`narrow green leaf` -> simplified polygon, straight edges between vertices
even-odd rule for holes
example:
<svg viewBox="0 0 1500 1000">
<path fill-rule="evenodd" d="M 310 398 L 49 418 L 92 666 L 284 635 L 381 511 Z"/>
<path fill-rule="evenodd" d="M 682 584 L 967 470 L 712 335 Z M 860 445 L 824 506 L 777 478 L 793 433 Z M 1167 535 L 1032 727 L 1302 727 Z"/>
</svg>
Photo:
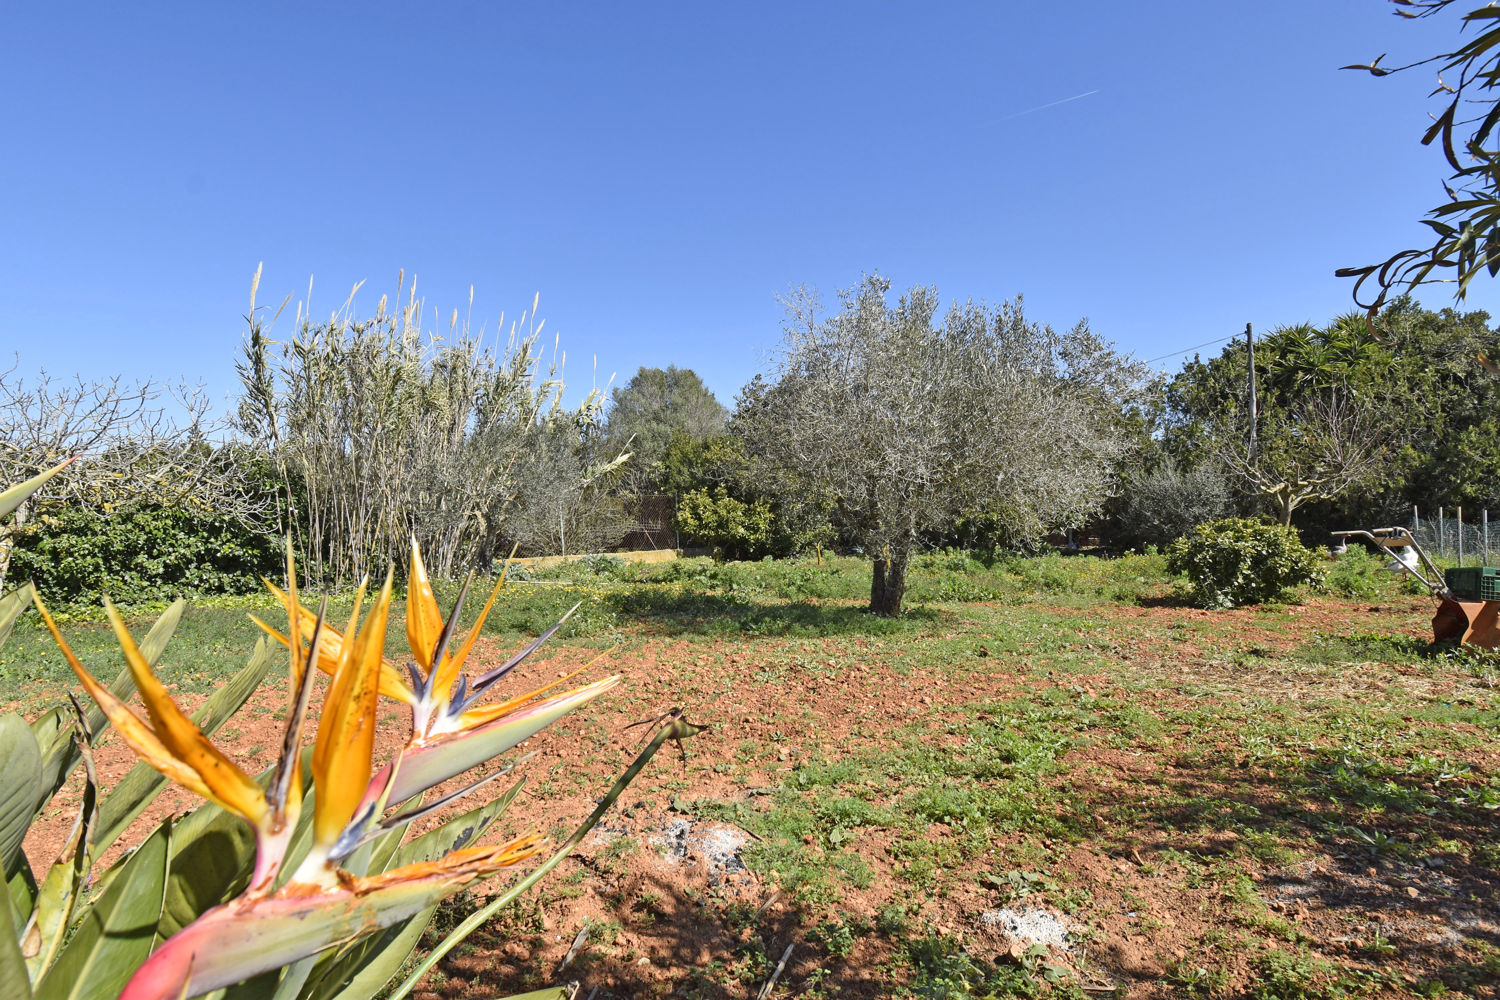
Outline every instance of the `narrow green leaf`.
<svg viewBox="0 0 1500 1000">
<path fill-rule="evenodd" d="M 7 517 L 38 489 L 54 476 L 58 474 L 72 459 L 61 464 L 24 482 L 0 491 L 0 519 Z"/>
<path fill-rule="evenodd" d="M 435 905 L 403 923 L 390 928 L 356 945 L 360 952 L 354 963 L 336 963 L 303 1000 L 364 1000 L 377 995 L 397 974 L 417 945 L 437 910 Z"/>
<path fill-rule="evenodd" d="M 35 910 L 36 953 L 26 959 L 28 974 L 33 981 L 39 981 L 58 953 L 66 937 L 85 877 L 89 869 L 91 836 L 97 808 L 97 789 L 93 781 L 87 781 L 79 813 L 68 842 L 57 859 L 50 867 L 37 891 Z"/>
<path fill-rule="evenodd" d="M 158 619 L 139 644 L 139 649 L 149 664 L 155 666 L 164 652 L 167 645 L 179 624 L 186 607 L 185 600 L 179 597 Z"/>
<path fill-rule="evenodd" d="M 17 998 L 17 1000 L 30 1000 L 32 994 L 25 961 L 20 950 L 14 910 L 8 898 L 0 901 L 0 995 Z"/>
<path fill-rule="evenodd" d="M 162 906 L 170 838 L 170 822 L 163 823 L 123 865 L 119 875 L 85 912 L 72 939 L 36 989 L 37 1000 L 90 1000 L 117 995 L 151 951 Z"/>
<path fill-rule="evenodd" d="M 437 909 L 433 907 L 379 933 L 352 943 L 336 955 L 325 957 L 309 978 L 310 985 L 302 1000 L 360 1000 L 377 994 L 398 972 L 419 941 Z M 525 783 L 524 777 L 500 797 L 452 820 L 395 850 L 385 866 L 377 867 L 372 858 L 371 870 L 380 871 L 435 859 L 463 847 L 472 846 L 497 817 L 504 813 Z"/>
<path fill-rule="evenodd" d="M 671 721 L 664 725 L 600 801 L 594 810 L 574 831 L 567 841 L 546 861 L 484 906 L 472 913 L 425 955 L 412 972 L 388 996 L 385 1000 L 399 1000 L 410 995 L 426 974 L 450 951 L 497 912 L 540 881 L 568 856 L 594 827 L 666 741 L 683 739 L 701 732 L 702 728 L 688 724 L 677 709 L 670 713 Z"/>
<path fill-rule="evenodd" d="M 0 597 L 0 645 L 3 645 L 12 630 L 15 622 L 30 604 L 34 590 L 31 584 L 27 583 Z"/>
<path fill-rule="evenodd" d="M 31 823 L 42 773 L 40 749 L 30 728 L 20 715 L 11 714 L 0 717 L 0 868 L 8 877 L 13 873 L 25 835 Z"/>
</svg>

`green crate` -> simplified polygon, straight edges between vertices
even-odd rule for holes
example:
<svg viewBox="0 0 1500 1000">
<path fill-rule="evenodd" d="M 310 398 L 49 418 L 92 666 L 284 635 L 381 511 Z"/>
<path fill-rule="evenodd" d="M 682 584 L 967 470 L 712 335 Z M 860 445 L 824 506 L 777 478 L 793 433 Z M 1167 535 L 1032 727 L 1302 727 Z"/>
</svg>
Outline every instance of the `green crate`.
<svg viewBox="0 0 1500 1000">
<path fill-rule="evenodd" d="M 1447 570 L 1444 574 L 1445 585 L 1459 598 L 1470 600 L 1500 600 L 1500 568 L 1484 567 L 1461 567 Z"/>
</svg>

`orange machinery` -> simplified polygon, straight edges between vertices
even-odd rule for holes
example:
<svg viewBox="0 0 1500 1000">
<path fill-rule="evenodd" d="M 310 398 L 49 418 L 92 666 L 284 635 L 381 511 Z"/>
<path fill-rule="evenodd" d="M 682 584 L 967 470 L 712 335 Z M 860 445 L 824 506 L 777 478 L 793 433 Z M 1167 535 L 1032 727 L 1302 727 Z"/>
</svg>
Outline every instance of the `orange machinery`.
<svg viewBox="0 0 1500 1000">
<path fill-rule="evenodd" d="M 1493 599 L 1484 599 L 1482 589 L 1479 597 L 1460 596 L 1451 588 L 1445 575 L 1421 548 L 1408 529 L 1400 527 L 1333 532 L 1334 538 L 1363 538 L 1392 555 L 1396 565 L 1412 576 L 1441 602 L 1431 622 L 1435 641 L 1452 640 L 1485 648 L 1500 648 L 1500 593 Z"/>
</svg>

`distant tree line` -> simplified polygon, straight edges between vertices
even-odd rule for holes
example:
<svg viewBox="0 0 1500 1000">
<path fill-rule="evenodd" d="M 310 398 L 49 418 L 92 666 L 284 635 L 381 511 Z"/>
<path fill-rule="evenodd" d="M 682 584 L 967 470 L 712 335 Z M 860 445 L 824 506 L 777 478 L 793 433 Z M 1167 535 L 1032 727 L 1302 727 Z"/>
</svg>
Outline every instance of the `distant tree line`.
<svg viewBox="0 0 1500 1000">
<path fill-rule="evenodd" d="M 1303 324 L 1280 327 L 1255 340 L 1255 376 L 1259 408 L 1253 452 L 1248 408 L 1249 352 L 1245 338 L 1237 338 L 1212 359 L 1193 358 L 1164 385 L 1151 447 L 1136 451 L 1134 465 L 1122 472 L 1122 490 L 1112 509 L 1126 541 L 1162 543 L 1191 526 L 1184 521 L 1214 513 L 1264 514 L 1299 528 L 1310 542 L 1325 542 L 1327 529 L 1406 522 L 1414 505 L 1500 509 L 1500 379 L 1480 365 L 1479 358 L 1494 356 L 1500 340 L 1485 312 L 1429 311 L 1402 297 L 1387 305 L 1372 322 L 1362 313 L 1342 316 L 1321 327 Z M 1152 526 L 1152 513 L 1171 512 L 1170 495 L 1192 516 Z"/>
<path fill-rule="evenodd" d="M 1211 358 L 1196 357 L 1168 378 L 1131 361 L 1082 323 L 1062 333 L 1028 319 L 1021 303 L 944 302 L 929 286 L 894 294 L 887 280 L 871 274 L 827 306 L 809 289 L 791 293 L 775 362 L 725 407 L 691 369 L 643 368 L 610 394 L 563 406 L 561 372 L 542 357 L 535 302 L 503 339 L 485 338 L 455 314 L 442 337 L 422 327 L 414 288 L 362 319 L 349 306 L 319 322 L 298 311 L 284 336 L 272 337 L 275 316 L 252 301 L 240 365 L 242 393 L 232 416 L 214 421 L 198 393 L 157 384 L 30 382 L 0 374 L 0 458 L 15 480 L 72 453 L 85 456 L 33 498 L 0 539 L 0 573 L 33 580 L 59 597 L 90 598 L 84 581 L 101 580 L 121 600 L 165 586 L 192 594 L 253 588 L 256 574 L 276 571 L 283 534 L 292 535 L 315 583 L 343 585 L 398 558 L 415 534 L 440 576 L 487 568 L 510 554 L 599 551 L 619 544 L 643 495 L 671 494 L 680 541 L 737 560 L 841 549 L 872 560 L 872 611 L 898 614 L 912 553 L 950 545 L 984 553 L 1035 549 L 1069 529 L 1086 529 L 1116 546 L 1165 545 L 1201 522 L 1228 515 L 1264 516 L 1300 528 L 1311 542 L 1328 529 L 1403 520 L 1412 504 L 1500 508 L 1500 382 L 1475 360 L 1500 356 L 1500 340 L 1484 312 L 1426 311 L 1405 298 L 1390 303 L 1371 324 L 1363 314 L 1273 329 L 1255 339 L 1256 418 L 1251 421 L 1249 352 L 1242 336 Z"/>
</svg>

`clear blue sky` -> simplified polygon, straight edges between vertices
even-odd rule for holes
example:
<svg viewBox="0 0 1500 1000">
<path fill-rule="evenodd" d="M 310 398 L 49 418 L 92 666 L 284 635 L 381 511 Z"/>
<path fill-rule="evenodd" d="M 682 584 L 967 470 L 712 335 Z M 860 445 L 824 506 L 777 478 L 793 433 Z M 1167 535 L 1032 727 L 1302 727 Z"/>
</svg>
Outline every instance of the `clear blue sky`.
<svg viewBox="0 0 1500 1000">
<path fill-rule="evenodd" d="M 532 4 L 19 4 L 6 14 L 4 155 L 0 155 L 0 353 L 20 352 L 20 371 L 201 378 L 219 398 L 230 392 L 251 273 L 264 260 L 263 303 L 314 284 L 313 313 L 327 314 L 361 278 L 366 313 L 403 267 L 444 319 L 475 285 L 475 321 L 517 316 L 539 291 L 548 332 L 561 334 L 571 390 L 618 372 L 617 385 L 643 364 L 694 367 L 725 402 L 767 359 L 779 336 L 778 292 L 802 282 L 831 295 L 876 268 L 897 285 L 936 284 L 945 298 L 1005 299 L 1023 292 L 1030 316 L 1062 328 L 1086 316 L 1096 331 L 1146 359 L 1243 330 L 1331 317 L 1352 307 L 1335 267 L 1376 261 L 1420 238 L 1417 218 L 1440 198 L 1441 156 L 1418 145 L 1434 75 L 1425 70 L 1381 80 L 1336 68 L 1390 51 L 1390 63 L 1452 44 L 1454 23 L 1404 23 L 1380 0 L 995 3 Z M 1469 303 L 1500 315 L 1498 288 L 1479 281 Z"/>
</svg>

